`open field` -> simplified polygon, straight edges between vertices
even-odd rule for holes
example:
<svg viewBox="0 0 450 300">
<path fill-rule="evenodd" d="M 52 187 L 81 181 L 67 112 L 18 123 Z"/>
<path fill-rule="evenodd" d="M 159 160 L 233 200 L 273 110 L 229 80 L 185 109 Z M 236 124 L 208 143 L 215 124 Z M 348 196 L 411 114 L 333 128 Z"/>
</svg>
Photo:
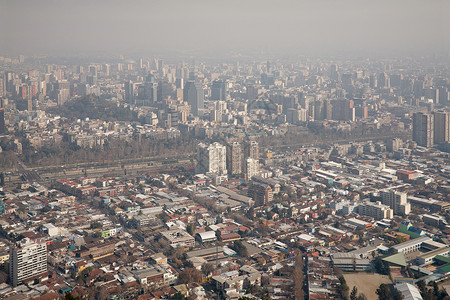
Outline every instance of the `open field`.
<svg viewBox="0 0 450 300">
<path fill-rule="evenodd" d="M 364 293 L 368 299 L 377 299 L 378 297 L 375 292 L 378 287 L 383 283 L 388 284 L 392 283 L 388 275 L 383 275 L 372 273 L 351 273 L 343 275 L 349 288 L 350 293 L 354 286 L 356 286 L 358 290 L 358 294 L 360 293 Z"/>
</svg>

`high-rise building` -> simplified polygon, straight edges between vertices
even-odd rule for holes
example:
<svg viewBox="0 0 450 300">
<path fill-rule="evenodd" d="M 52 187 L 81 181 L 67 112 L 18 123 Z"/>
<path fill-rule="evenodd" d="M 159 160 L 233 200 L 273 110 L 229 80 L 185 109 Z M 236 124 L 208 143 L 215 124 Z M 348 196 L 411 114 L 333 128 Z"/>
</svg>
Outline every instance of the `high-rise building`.
<svg viewBox="0 0 450 300">
<path fill-rule="evenodd" d="M 273 192 L 271 186 L 268 184 L 261 183 L 257 182 L 253 182 L 248 191 L 249 197 L 251 197 L 255 202 L 255 206 L 260 206 L 265 205 L 273 201 Z"/>
<path fill-rule="evenodd" d="M 145 100 L 144 105 L 147 106 L 148 106 L 153 103 L 156 103 L 158 99 L 158 94 L 157 96 L 158 89 L 158 85 L 157 83 L 149 82 L 145 82 L 144 85 L 144 96 Z"/>
<path fill-rule="evenodd" d="M 334 120 L 345 121 L 355 121 L 355 110 L 353 101 L 351 100 L 343 99 L 345 100 L 337 100 L 333 102 L 332 107 L 332 117 Z"/>
<path fill-rule="evenodd" d="M 378 87 L 378 85 L 377 78 L 375 74 L 371 74 L 369 78 L 369 84 L 370 88 L 374 88 Z"/>
<path fill-rule="evenodd" d="M 125 102 L 129 104 L 134 104 L 135 90 L 135 84 L 131 81 L 129 81 L 125 83 Z"/>
<path fill-rule="evenodd" d="M 413 114 L 413 139 L 419 146 L 428 147 L 433 146 L 434 142 L 434 116 L 431 114 L 425 114 L 420 112 Z"/>
<path fill-rule="evenodd" d="M 0 108 L 0 134 L 4 134 L 6 132 L 5 119 L 5 110 L 4 108 Z"/>
<path fill-rule="evenodd" d="M 211 90 L 211 100 L 226 100 L 226 84 L 224 81 L 220 80 L 216 80 L 212 83 Z"/>
<path fill-rule="evenodd" d="M 334 64 L 330 66 L 330 80 L 334 82 L 338 82 L 339 80 L 339 76 L 338 69 L 337 65 Z"/>
<path fill-rule="evenodd" d="M 187 102 L 191 107 L 191 111 L 194 116 L 202 116 L 204 107 L 204 92 L 202 88 L 201 84 L 193 81 L 188 81 L 185 85 L 183 95 L 183 100 Z"/>
<path fill-rule="evenodd" d="M 434 115 L 434 143 L 439 144 L 441 144 L 450 141 L 450 112 L 442 111 L 437 111 L 433 113 Z"/>
<path fill-rule="evenodd" d="M 249 84 L 246 88 L 246 95 L 248 100 L 254 100 L 258 98 L 258 87 L 250 85 Z"/>
<path fill-rule="evenodd" d="M 226 160 L 226 147 L 217 142 L 209 145 L 206 145 L 202 143 L 199 144 L 197 149 L 198 161 L 197 169 L 199 173 L 208 173 L 220 175 L 227 175 Z"/>
<path fill-rule="evenodd" d="M 238 142 L 234 142 L 230 144 L 229 144 L 227 148 L 227 167 L 228 173 L 234 175 L 238 175 L 242 173 L 242 148 L 240 143 Z"/>
<path fill-rule="evenodd" d="M 0 98 L 5 96 L 6 94 L 6 81 L 3 74 L 1 72 L 0 75 Z"/>
<path fill-rule="evenodd" d="M 245 173 L 247 180 L 250 180 L 253 176 L 257 176 L 259 171 L 259 164 L 258 160 L 250 158 L 247 158 L 246 162 L 245 163 Z"/>
<path fill-rule="evenodd" d="M 257 141 L 247 141 L 244 145 L 244 157 L 247 158 L 251 158 L 258 161 L 259 159 L 259 146 Z"/>
<path fill-rule="evenodd" d="M 390 80 L 387 74 L 383 72 L 378 75 L 378 81 L 377 79 L 378 87 L 381 88 L 390 88 Z"/>
<path fill-rule="evenodd" d="M 14 287 L 23 282 L 23 281 L 32 277 L 44 274 L 47 270 L 47 246 L 45 242 L 34 242 L 27 238 L 25 238 L 11 247 L 10 250 L 9 266 L 10 270 L 10 279 Z"/>
<path fill-rule="evenodd" d="M 393 213 L 396 215 L 408 215 L 411 210 L 411 206 L 409 202 L 408 204 L 407 198 L 407 194 L 405 193 L 387 190 L 380 192 L 381 199 L 381 203 L 388 206 L 393 209 Z"/>
</svg>

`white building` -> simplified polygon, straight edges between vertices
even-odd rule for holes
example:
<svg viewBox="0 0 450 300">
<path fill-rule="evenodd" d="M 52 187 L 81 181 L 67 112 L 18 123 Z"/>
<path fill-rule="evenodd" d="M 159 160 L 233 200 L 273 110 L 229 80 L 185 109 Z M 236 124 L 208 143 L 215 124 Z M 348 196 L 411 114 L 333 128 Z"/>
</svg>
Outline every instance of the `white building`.
<svg viewBox="0 0 450 300">
<path fill-rule="evenodd" d="M 220 175 L 227 175 L 226 160 L 226 147 L 217 142 L 207 146 L 206 144 L 200 143 L 197 149 L 198 159 L 198 163 L 197 168 L 199 173 L 205 173 Z"/>
<path fill-rule="evenodd" d="M 258 160 L 250 158 L 247 158 L 246 163 L 246 174 L 248 179 L 250 179 L 254 176 L 257 176 L 259 171 L 259 164 Z"/>
<path fill-rule="evenodd" d="M 373 217 L 377 220 L 388 219 L 392 219 L 393 217 L 393 211 L 389 206 L 381 204 L 379 201 L 375 203 L 368 201 L 364 202 L 358 206 L 358 210 L 360 215 Z"/>
<path fill-rule="evenodd" d="M 423 243 L 430 241 L 431 241 L 431 238 L 427 236 L 423 236 L 423 237 L 416 238 L 396 245 L 392 246 L 392 249 L 394 249 L 396 253 L 402 252 L 406 254 L 417 251 L 421 248 Z"/>
<path fill-rule="evenodd" d="M 391 208 L 392 208 L 395 215 L 407 215 L 409 214 L 411 210 L 411 206 L 407 199 L 407 194 L 405 193 L 387 190 L 386 191 L 382 191 L 380 192 L 381 200 L 382 204 L 387 205 Z"/>
<path fill-rule="evenodd" d="M 43 274 L 47 271 L 47 246 L 45 242 L 42 243 L 38 242 L 33 242 L 27 238 L 10 247 L 10 279 L 14 287 L 31 277 Z"/>
</svg>

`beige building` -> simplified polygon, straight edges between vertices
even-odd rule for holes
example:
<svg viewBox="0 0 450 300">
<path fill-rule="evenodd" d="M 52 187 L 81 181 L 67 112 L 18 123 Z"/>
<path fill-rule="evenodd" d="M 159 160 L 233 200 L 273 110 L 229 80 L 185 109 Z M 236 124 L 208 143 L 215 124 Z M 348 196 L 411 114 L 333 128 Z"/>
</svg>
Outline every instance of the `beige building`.
<svg viewBox="0 0 450 300">
<path fill-rule="evenodd" d="M 34 276 L 41 275 L 47 271 L 47 247 L 46 243 L 34 242 L 26 238 L 10 248 L 10 279 L 14 288 L 25 280 Z"/>
</svg>

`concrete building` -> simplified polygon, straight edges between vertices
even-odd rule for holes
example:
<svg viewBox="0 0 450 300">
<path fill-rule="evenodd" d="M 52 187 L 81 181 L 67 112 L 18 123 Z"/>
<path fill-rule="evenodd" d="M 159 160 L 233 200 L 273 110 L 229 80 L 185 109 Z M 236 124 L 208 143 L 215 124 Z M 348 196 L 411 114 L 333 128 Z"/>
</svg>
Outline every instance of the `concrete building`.
<svg viewBox="0 0 450 300">
<path fill-rule="evenodd" d="M 211 87 L 211 100 L 226 100 L 226 84 L 224 81 L 220 80 L 214 80 Z"/>
<path fill-rule="evenodd" d="M 259 171 L 259 161 L 251 158 L 247 158 L 245 166 L 246 166 L 246 170 L 245 174 L 247 179 L 251 179 L 253 176 L 257 176 Z"/>
<path fill-rule="evenodd" d="M 191 111 L 194 116 L 201 116 L 203 115 L 204 103 L 204 92 L 202 88 L 201 84 L 193 81 L 188 81 L 185 85 L 183 93 L 183 100 L 187 102 L 191 107 Z"/>
<path fill-rule="evenodd" d="M 439 255 L 448 257 L 450 253 L 450 247 L 446 246 L 440 248 L 438 248 L 420 255 L 416 257 L 416 260 L 419 265 L 426 265 L 432 263 L 435 257 Z"/>
<path fill-rule="evenodd" d="M 249 196 L 252 197 L 255 202 L 256 205 L 259 206 L 265 205 L 269 203 L 273 200 L 273 192 L 271 187 L 269 184 L 265 184 L 257 182 L 253 182 L 250 188 L 249 189 Z"/>
<path fill-rule="evenodd" d="M 417 251 L 421 248 L 423 243 L 426 242 L 431 241 L 431 238 L 427 236 L 423 236 L 418 238 L 407 241 L 396 245 L 392 246 L 392 249 L 397 253 L 402 252 L 406 254 Z"/>
<path fill-rule="evenodd" d="M 35 276 L 41 275 L 47 272 L 47 247 L 46 243 L 34 242 L 27 238 L 10 247 L 10 279 L 14 287 L 20 284 L 25 280 Z"/>
<path fill-rule="evenodd" d="M 389 206 L 381 204 L 381 202 L 379 201 L 375 203 L 368 201 L 366 201 L 361 204 L 358 207 L 359 214 L 365 216 L 369 216 L 374 218 L 378 220 L 387 219 L 392 219 L 393 217 L 393 211 Z"/>
<path fill-rule="evenodd" d="M 201 143 L 198 146 L 197 152 L 198 156 L 198 164 L 197 168 L 199 173 L 207 173 L 221 175 L 227 175 L 226 160 L 226 155 L 227 151 L 226 147 L 216 142 L 212 144 L 208 145 Z"/>
<path fill-rule="evenodd" d="M 407 215 L 410 213 L 411 209 L 411 205 L 408 203 L 407 199 L 407 195 L 408 194 L 399 192 L 388 190 L 384 191 L 380 192 L 381 199 L 381 203 L 388 206 L 393 209 L 393 213 L 396 215 Z"/>
<path fill-rule="evenodd" d="M 450 112 L 439 111 L 435 111 L 437 112 L 434 112 L 434 143 L 439 144 L 441 144 L 449 141 L 450 139 Z"/>
<path fill-rule="evenodd" d="M 194 246 L 195 242 L 195 239 L 185 231 L 183 230 L 169 230 L 161 233 L 162 237 L 168 241 L 171 247 L 175 248 L 180 247 L 190 247 Z"/>
<path fill-rule="evenodd" d="M 251 158 L 255 160 L 259 160 L 259 147 L 258 142 L 254 141 L 248 141 L 244 143 L 244 158 Z"/>
<path fill-rule="evenodd" d="M 226 157 L 227 157 L 226 162 L 227 160 L 227 168 L 228 174 L 234 175 L 238 175 L 242 173 L 242 148 L 240 143 L 238 142 L 233 142 L 227 146 Z"/>
<path fill-rule="evenodd" d="M 413 114 L 413 139 L 419 146 L 428 147 L 433 146 L 434 142 L 434 115 L 430 114 L 425 114 L 420 112 Z"/>
</svg>

